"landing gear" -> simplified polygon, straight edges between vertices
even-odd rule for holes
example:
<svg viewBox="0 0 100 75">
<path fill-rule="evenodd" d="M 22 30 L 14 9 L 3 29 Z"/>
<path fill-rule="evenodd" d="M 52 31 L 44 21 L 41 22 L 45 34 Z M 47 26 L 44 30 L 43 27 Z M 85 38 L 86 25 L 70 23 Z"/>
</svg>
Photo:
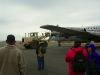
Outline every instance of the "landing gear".
<svg viewBox="0 0 100 75">
<path fill-rule="evenodd" d="M 61 44 L 58 44 L 58 46 L 61 46 Z"/>
<path fill-rule="evenodd" d="M 61 46 L 60 41 L 58 41 L 58 46 Z"/>
</svg>

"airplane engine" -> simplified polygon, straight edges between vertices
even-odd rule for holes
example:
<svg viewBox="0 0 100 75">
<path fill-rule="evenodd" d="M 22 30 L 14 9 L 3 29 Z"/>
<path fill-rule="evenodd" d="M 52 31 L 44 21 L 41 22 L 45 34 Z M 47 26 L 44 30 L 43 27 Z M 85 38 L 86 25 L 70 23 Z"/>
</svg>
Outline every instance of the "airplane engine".
<svg viewBox="0 0 100 75">
<path fill-rule="evenodd" d="M 51 31 L 51 35 L 49 36 L 48 43 L 52 38 L 53 36 L 55 39 L 56 40 L 53 40 L 58 42 L 58 46 L 61 46 L 60 42 L 62 41 L 66 41 L 64 40 L 69 38 L 67 37 L 63 37 L 63 33 L 58 32 L 54 31 Z"/>
</svg>

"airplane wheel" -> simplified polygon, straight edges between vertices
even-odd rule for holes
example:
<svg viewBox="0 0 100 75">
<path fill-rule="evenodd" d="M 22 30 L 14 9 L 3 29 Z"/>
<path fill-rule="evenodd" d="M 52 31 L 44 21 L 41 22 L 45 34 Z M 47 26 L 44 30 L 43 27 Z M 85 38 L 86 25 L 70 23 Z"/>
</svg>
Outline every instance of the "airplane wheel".
<svg viewBox="0 0 100 75">
<path fill-rule="evenodd" d="M 58 44 L 58 46 L 61 46 L 61 44 Z"/>
<path fill-rule="evenodd" d="M 28 46 L 27 46 L 23 46 L 27 49 L 31 48 Z"/>
</svg>

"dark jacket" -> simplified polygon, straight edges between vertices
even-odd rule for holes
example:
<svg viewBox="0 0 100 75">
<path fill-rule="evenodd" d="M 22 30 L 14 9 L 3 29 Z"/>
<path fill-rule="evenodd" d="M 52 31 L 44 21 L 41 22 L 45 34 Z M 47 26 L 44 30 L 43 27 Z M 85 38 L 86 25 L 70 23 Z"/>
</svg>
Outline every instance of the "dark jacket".
<svg viewBox="0 0 100 75">
<path fill-rule="evenodd" d="M 96 52 L 96 48 L 94 44 L 88 44 L 87 47 L 91 47 L 92 48 L 92 52 L 91 53 L 88 53 L 88 58 L 87 58 L 87 70 L 86 70 L 86 75 L 92 75 L 90 73 L 92 73 L 93 75 L 97 75 L 95 73 L 100 72 L 100 55 Z M 93 73 L 94 73 L 94 74 Z"/>
<path fill-rule="evenodd" d="M 43 45 L 43 43 L 41 43 L 37 45 L 36 50 L 36 54 L 40 53 L 38 51 L 39 47 Z"/>
<path fill-rule="evenodd" d="M 41 53 L 43 52 L 41 52 L 43 44 L 41 43 L 37 46 L 36 50 L 36 54 L 40 57 L 44 57 L 44 54 Z"/>
<path fill-rule="evenodd" d="M 38 44 L 36 48 L 36 54 L 38 54 L 38 50 L 40 46 L 40 44 Z"/>
</svg>

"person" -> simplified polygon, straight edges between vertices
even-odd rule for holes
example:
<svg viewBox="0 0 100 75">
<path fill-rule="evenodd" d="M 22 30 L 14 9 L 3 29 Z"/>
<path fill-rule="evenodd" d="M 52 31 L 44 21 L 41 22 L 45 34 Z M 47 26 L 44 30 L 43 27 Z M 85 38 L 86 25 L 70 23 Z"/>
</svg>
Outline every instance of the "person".
<svg viewBox="0 0 100 75">
<path fill-rule="evenodd" d="M 66 52 L 65 56 L 65 60 L 68 64 L 68 75 L 85 75 L 85 72 L 77 72 L 73 71 L 73 67 L 72 67 L 76 54 L 80 52 L 82 53 L 82 56 L 83 54 L 86 59 L 88 55 L 88 54 L 86 50 L 82 45 L 81 47 L 81 41 L 78 37 L 76 40 L 75 38 L 74 45 L 74 46 Z M 86 63 L 86 62 L 85 61 L 85 63 Z"/>
<path fill-rule="evenodd" d="M 7 36 L 6 45 L 5 46 L 0 48 L 0 75 L 25 75 L 26 62 L 23 54 L 21 50 L 19 49 L 14 45 L 16 41 L 15 40 L 15 36 L 11 34 Z"/>
<path fill-rule="evenodd" d="M 86 69 L 87 67 L 86 71 L 86 75 L 100 75 L 100 56 L 96 51 L 96 46 L 95 45 L 91 43 L 92 44 L 88 44 L 86 48 L 88 53 L 87 64 L 87 66 Z"/>
<path fill-rule="evenodd" d="M 44 46 L 44 42 L 41 41 L 41 43 L 40 41 L 36 49 L 37 58 L 38 64 L 38 70 L 44 69 L 44 54 L 41 52 L 42 48 L 43 44 Z"/>
</svg>

